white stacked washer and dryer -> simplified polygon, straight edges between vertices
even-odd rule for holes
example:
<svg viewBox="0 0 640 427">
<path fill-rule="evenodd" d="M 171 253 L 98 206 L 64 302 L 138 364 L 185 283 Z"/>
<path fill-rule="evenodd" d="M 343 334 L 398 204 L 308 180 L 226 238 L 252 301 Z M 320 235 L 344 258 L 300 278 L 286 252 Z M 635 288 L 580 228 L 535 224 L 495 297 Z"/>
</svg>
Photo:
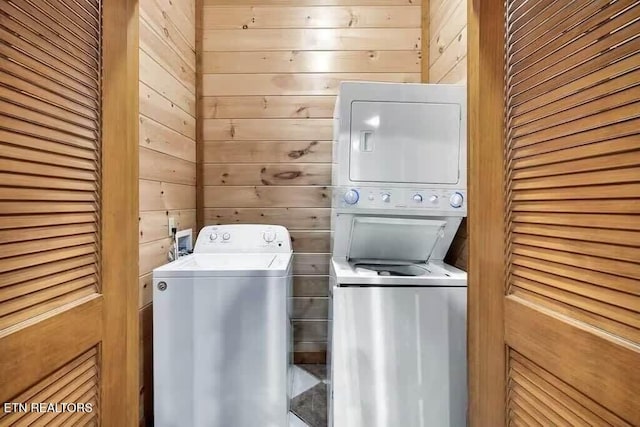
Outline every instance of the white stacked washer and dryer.
<svg viewBox="0 0 640 427">
<path fill-rule="evenodd" d="M 466 91 L 465 86 L 346 82 L 341 85 L 335 112 L 332 219 L 331 310 L 329 359 L 330 366 L 329 417 L 332 427 L 457 427 L 466 425 L 467 390 L 466 359 L 466 316 L 467 274 L 442 262 L 466 213 Z"/>
</svg>

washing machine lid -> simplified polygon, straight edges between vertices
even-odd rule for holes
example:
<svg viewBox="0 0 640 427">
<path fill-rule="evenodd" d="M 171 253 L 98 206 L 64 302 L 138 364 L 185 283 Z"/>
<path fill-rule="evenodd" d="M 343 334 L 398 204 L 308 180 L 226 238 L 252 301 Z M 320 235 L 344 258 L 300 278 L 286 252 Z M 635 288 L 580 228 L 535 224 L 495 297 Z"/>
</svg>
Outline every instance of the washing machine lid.
<svg viewBox="0 0 640 427">
<path fill-rule="evenodd" d="M 292 257 L 292 253 L 253 253 L 231 254 L 222 253 L 214 254 L 204 254 L 200 253 L 187 256 L 165 265 L 154 270 L 154 279 L 174 277 L 282 277 L 288 275 Z"/>
<path fill-rule="evenodd" d="M 416 276 L 406 276 L 382 275 L 372 269 L 364 268 L 357 262 L 348 261 L 344 259 L 333 258 L 331 262 L 331 274 L 337 286 L 404 286 L 439 287 L 452 287 L 467 286 L 467 273 L 452 266 L 448 265 L 441 261 L 433 261 L 426 263 L 408 264 L 416 270 L 424 270 L 424 273 Z"/>
<path fill-rule="evenodd" d="M 348 256 L 348 260 L 367 260 L 371 262 L 384 263 L 391 261 L 420 262 L 427 262 L 437 245 L 444 235 L 444 231 L 447 223 L 440 220 L 363 216 L 354 218 L 352 222 Z"/>
</svg>

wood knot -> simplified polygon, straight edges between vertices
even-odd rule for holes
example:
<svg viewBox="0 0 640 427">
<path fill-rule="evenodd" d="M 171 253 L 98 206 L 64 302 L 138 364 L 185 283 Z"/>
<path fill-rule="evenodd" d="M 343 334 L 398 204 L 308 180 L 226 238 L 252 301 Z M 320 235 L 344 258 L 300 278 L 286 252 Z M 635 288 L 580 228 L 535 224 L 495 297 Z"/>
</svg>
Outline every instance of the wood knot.
<svg viewBox="0 0 640 427">
<path fill-rule="evenodd" d="M 282 172 L 274 175 L 275 177 L 279 179 L 290 180 L 295 179 L 302 176 L 304 174 L 300 171 L 291 171 L 287 172 Z"/>
</svg>

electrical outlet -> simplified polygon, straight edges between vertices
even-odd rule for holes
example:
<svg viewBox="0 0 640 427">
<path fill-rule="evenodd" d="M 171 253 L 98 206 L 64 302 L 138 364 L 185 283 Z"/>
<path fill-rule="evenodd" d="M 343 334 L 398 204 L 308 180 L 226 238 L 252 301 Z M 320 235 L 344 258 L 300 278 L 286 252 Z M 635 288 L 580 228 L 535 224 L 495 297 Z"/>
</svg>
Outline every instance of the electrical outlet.
<svg viewBox="0 0 640 427">
<path fill-rule="evenodd" d="M 168 217 L 168 232 L 169 236 L 171 236 L 173 235 L 172 230 L 175 228 L 177 228 L 176 224 L 175 217 Z"/>
</svg>

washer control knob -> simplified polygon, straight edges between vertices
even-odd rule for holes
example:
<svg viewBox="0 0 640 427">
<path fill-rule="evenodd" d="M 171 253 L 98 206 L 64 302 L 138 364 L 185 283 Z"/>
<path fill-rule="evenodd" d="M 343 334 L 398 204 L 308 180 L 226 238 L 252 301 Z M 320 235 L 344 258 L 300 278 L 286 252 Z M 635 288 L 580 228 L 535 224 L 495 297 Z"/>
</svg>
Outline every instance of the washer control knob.
<svg viewBox="0 0 640 427">
<path fill-rule="evenodd" d="M 429 201 L 429 202 L 433 204 L 437 204 L 438 202 L 438 196 L 434 194 L 435 195 L 430 196 Z"/>
<path fill-rule="evenodd" d="M 273 242 L 276 238 L 276 233 L 272 231 L 265 231 L 263 234 L 263 238 L 265 241 L 265 242 L 269 243 Z"/>
<path fill-rule="evenodd" d="M 382 201 L 386 203 L 389 203 L 391 200 L 391 195 L 388 193 L 383 193 L 381 196 Z"/>
<path fill-rule="evenodd" d="M 413 201 L 417 203 L 421 203 L 423 202 L 423 198 L 422 195 L 418 194 L 415 194 L 413 197 Z"/>
<path fill-rule="evenodd" d="M 450 198 L 450 205 L 455 208 L 460 208 L 463 204 L 464 198 L 462 194 L 458 192 L 455 192 Z"/>
<path fill-rule="evenodd" d="M 226 241 L 230 239 L 230 237 L 231 237 L 229 233 L 224 233 L 222 237 L 224 241 L 225 240 Z"/>
<path fill-rule="evenodd" d="M 359 195 L 358 191 L 354 189 L 350 189 L 345 193 L 343 197 L 345 202 L 350 205 L 352 205 L 356 204 L 359 200 Z"/>
<path fill-rule="evenodd" d="M 218 237 L 217 233 L 214 232 L 209 235 L 210 242 L 211 241 L 215 241 Z"/>
</svg>

